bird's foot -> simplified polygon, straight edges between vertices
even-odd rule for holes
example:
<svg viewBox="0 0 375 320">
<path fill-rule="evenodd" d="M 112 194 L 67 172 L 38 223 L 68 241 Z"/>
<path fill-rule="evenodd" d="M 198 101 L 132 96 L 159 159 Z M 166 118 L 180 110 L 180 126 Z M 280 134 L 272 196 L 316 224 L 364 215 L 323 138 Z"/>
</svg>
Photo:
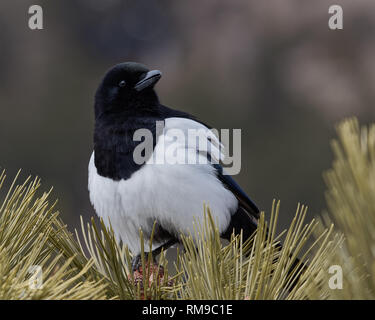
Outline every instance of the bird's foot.
<svg viewBox="0 0 375 320">
<path fill-rule="evenodd" d="M 131 263 L 133 273 L 134 272 L 138 270 L 141 266 L 142 265 L 141 260 L 141 255 L 136 255 L 138 256 L 133 257 Z"/>
<path fill-rule="evenodd" d="M 142 262 L 141 255 L 139 254 L 133 258 L 131 262 L 132 270 L 133 272 L 138 271 L 140 270 L 142 266 Z M 151 264 L 154 264 L 155 258 L 153 254 L 154 253 L 145 253 L 145 261 L 147 265 L 149 261 L 149 255 L 151 255 Z"/>
<path fill-rule="evenodd" d="M 133 269 L 133 273 L 128 275 L 128 279 L 135 287 L 140 289 L 138 298 L 142 300 L 151 299 L 152 297 L 148 295 L 149 290 L 145 290 L 145 285 L 149 288 L 154 285 L 160 286 L 162 284 L 166 286 L 172 287 L 174 285 L 174 281 L 164 272 L 164 267 L 153 261 L 150 263 L 147 261 L 145 265 L 145 269 L 143 270 L 141 262 L 141 258 L 136 256 L 132 261 Z"/>
</svg>

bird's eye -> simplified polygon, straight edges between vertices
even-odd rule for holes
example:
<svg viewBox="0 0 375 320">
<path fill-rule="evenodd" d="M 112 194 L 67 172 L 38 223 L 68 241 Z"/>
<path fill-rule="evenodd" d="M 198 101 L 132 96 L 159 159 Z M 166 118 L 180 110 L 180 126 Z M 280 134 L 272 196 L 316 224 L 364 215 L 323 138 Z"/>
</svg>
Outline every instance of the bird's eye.
<svg viewBox="0 0 375 320">
<path fill-rule="evenodd" d="M 125 87 L 126 83 L 125 80 L 123 80 L 119 82 L 119 87 Z"/>
</svg>

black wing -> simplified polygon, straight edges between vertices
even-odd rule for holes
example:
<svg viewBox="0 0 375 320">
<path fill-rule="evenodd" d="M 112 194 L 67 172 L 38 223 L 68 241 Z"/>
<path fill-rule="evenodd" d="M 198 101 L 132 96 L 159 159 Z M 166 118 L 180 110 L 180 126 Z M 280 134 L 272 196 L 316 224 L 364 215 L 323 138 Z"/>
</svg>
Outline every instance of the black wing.
<svg viewBox="0 0 375 320">
<path fill-rule="evenodd" d="M 259 210 L 255 203 L 250 199 L 247 195 L 237 183 L 230 175 L 224 175 L 222 166 L 219 164 L 215 164 L 212 166 L 214 166 L 217 172 L 217 176 L 219 180 L 223 183 L 225 187 L 231 191 L 236 197 L 238 200 L 240 204 L 248 213 L 253 215 L 255 219 L 259 219 Z"/>
<path fill-rule="evenodd" d="M 257 228 L 258 224 L 258 220 L 260 216 L 258 207 L 255 204 L 235 181 L 231 176 L 223 174 L 223 170 L 222 166 L 218 164 L 214 164 L 217 174 L 218 179 L 223 183 L 223 185 L 235 195 L 239 203 L 237 210 L 232 216 L 229 225 L 222 235 L 223 238 L 230 240 L 232 233 L 239 234 L 242 229 L 244 241 L 250 237 L 254 232 Z"/>
</svg>

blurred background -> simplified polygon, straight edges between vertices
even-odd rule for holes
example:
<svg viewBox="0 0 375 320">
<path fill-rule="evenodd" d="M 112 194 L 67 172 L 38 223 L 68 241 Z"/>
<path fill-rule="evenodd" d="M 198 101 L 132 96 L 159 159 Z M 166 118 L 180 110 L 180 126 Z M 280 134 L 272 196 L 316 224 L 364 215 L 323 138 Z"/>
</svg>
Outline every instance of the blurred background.
<svg viewBox="0 0 375 320">
<path fill-rule="evenodd" d="M 54 186 L 52 198 L 59 198 L 58 208 L 71 231 L 78 225 L 80 214 L 88 219 L 94 212 L 89 201 L 87 187 L 87 167 L 93 144 L 93 99 L 96 88 L 105 71 L 114 64 L 125 61 L 137 61 L 163 71 L 163 78 L 156 87 L 163 104 L 192 113 L 216 128 L 242 128 L 242 170 L 235 178 L 261 209 L 269 212 L 273 198 L 281 199 L 281 227 L 286 227 L 294 213 L 298 201 L 308 205 L 310 218 L 325 208 L 323 173 L 331 164 L 330 140 L 335 137 L 334 125 L 345 117 L 355 115 L 364 123 L 374 122 L 375 78 L 375 1 L 284 0 L 251 1 L 247 0 L 162 1 L 146 0 L 129 1 L 111 0 L 52 1 L 1 0 L 0 7 L 0 167 L 6 169 L 9 177 L 13 177 L 19 168 L 23 169 L 22 176 L 37 175 L 42 178 L 43 190 Z M 44 30 L 33 31 L 28 28 L 28 7 L 33 4 L 40 4 L 44 11 Z M 328 7 L 333 4 L 342 5 L 344 12 L 344 29 L 333 31 L 328 28 Z"/>
</svg>

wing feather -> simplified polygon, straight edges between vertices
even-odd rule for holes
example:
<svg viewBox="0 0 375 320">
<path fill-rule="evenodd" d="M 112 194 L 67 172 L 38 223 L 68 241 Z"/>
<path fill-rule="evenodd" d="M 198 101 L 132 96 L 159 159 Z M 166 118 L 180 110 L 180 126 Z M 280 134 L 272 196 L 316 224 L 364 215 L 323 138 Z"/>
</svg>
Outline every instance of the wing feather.
<svg viewBox="0 0 375 320">
<path fill-rule="evenodd" d="M 223 168 L 220 164 L 220 160 L 224 159 L 224 147 L 223 145 L 213 131 L 204 124 L 192 119 L 175 117 L 165 119 L 165 124 L 166 134 L 168 137 L 168 130 L 173 129 L 178 129 L 183 131 L 186 139 L 181 143 L 185 143 L 185 149 L 193 150 L 198 154 L 206 156 L 207 163 L 213 166 L 216 170 L 217 177 L 225 187 L 233 193 L 239 202 L 240 206 L 246 211 L 254 223 L 259 217 L 259 209 L 255 204 L 237 183 L 230 175 L 226 175 Z M 194 130 L 198 133 L 197 136 L 206 143 L 197 143 L 193 139 L 189 139 L 188 133 L 189 131 Z M 170 139 L 172 139 L 173 134 L 170 134 Z"/>
</svg>

